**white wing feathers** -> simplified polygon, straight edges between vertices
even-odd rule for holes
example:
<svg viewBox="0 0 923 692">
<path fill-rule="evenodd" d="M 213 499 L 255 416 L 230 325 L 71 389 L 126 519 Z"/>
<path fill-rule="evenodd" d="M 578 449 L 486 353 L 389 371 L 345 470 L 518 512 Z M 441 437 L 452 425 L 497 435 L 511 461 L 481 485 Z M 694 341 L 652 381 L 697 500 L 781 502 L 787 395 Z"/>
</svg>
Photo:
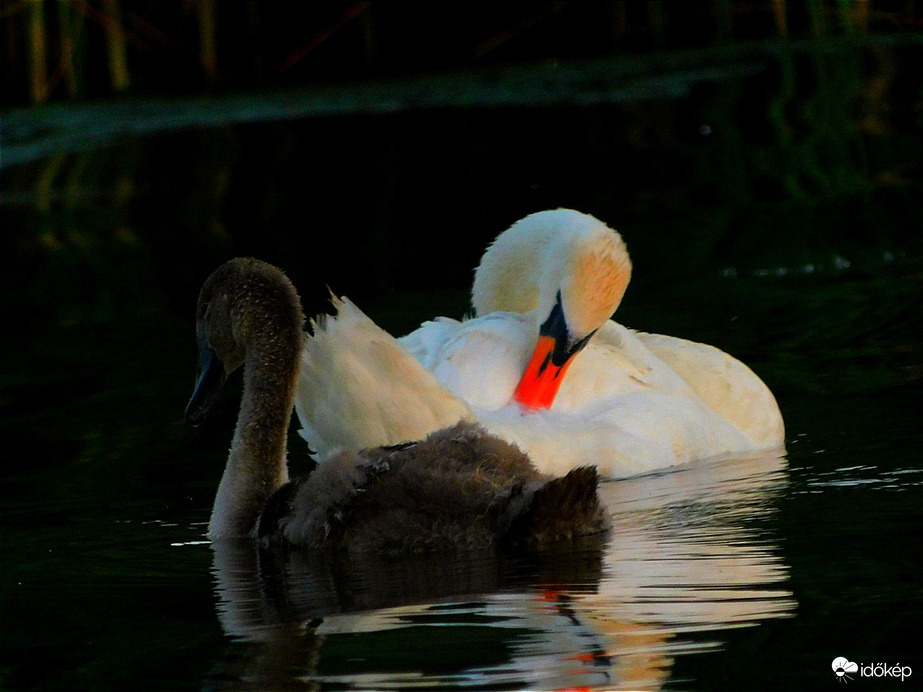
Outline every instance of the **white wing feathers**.
<svg viewBox="0 0 923 692">
<path fill-rule="evenodd" d="M 467 406 L 452 395 L 388 333 L 381 329 L 349 300 L 333 298 L 333 305 L 338 314 L 312 323 L 313 335 L 306 339 L 295 409 L 303 427 L 301 433 L 321 462 L 345 449 L 356 449 L 420 439 L 432 431 L 471 417 Z"/>
</svg>

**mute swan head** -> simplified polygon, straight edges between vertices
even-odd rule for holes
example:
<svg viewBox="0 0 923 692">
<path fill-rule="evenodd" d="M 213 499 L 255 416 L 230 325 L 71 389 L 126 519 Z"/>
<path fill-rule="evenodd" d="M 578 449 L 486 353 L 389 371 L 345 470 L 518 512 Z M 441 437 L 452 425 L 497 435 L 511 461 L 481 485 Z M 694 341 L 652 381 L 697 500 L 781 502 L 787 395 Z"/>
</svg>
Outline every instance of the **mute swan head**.
<svg viewBox="0 0 923 692">
<path fill-rule="evenodd" d="M 612 316 L 621 301 L 630 280 L 631 262 L 621 236 L 593 216 L 569 209 L 559 209 L 534 213 L 522 219 L 498 236 L 485 253 L 476 271 L 472 292 L 472 303 L 479 316 L 499 310 L 534 315 L 538 332 L 537 345 L 514 397 L 527 408 L 546 408 L 550 406 L 572 358 L 584 347 L 591 335 Z"/>
</svg>

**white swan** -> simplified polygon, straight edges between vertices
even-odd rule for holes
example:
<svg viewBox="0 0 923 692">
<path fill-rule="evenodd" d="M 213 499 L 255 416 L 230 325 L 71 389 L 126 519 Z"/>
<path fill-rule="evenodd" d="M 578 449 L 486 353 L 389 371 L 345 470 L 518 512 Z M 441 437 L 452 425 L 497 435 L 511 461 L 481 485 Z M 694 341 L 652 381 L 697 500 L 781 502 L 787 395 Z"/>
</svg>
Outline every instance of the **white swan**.
<svg viewBox="0 0 923 692">
<path fill-rule="evenodd" d="M 398 341 L 386 333 L 346 299 L 334 299 L 337 316 L 319 320 L 305 346 L 296 406 L 306 440 L 322 460 L 341 451 L 414 439 L 464 418 L 476 420 L 492 432 L 522 447 L 541 471 L 555 474 L 592 462 L 604 476 L 621 477 L 706 457 L 780 448 L 784 442 L 784 426 L 776 401 L 764 383 L 746 365 L 713 347 L 672 337 L 634 332 L 609 319 L 619 304 L 630 279 L 631 263 L 621 236 L 596 218 L 573 210 L 560 209 L 528 215 L 501 234 L 487 250 L 476 272 L 471 298 L 477 317 L 461 321 L 439 317 Z"/>
</svg>

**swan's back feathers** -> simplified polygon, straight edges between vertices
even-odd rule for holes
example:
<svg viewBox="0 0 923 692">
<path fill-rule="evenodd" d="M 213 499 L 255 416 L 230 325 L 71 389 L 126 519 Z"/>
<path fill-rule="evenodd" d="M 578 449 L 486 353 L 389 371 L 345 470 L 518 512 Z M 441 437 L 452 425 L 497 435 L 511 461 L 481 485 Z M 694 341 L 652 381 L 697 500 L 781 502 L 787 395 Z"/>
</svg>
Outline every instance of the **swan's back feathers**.
<svg viewBox="0 0 923 692">
<path fill-rule="evenodd" d="M 776 401 L 768 386 L 745 364 L 713 346 L 670 336 L 638 332 L 637 337 L 647 348 L 678 374 L 710 409 L 729 422 L 749 439 L 754 449 L 768 449 L 782 445 L 784 438 L 784 423 Z"/>
<path fill-rule="evenodd" d="M 380 328 L 349 300 L 333 298 L 333 304 L 338 314 L 315 323 L 313 336 L 308 337 L 303 351 L 296 410 L 303 428 L 301 433 L 321 462 L 346 450 L 354 450 L 421 439 L 431 431 L 446 427 L 471 416 L 467 406 L 451 394 L 389 334 Z"/>
<path fill-rule="evenodd" d="M 494 313 L 477 319 L 461 322 L 443 319 L 427 322 L 399 341 L 452 395 L 474 409 L 498 409 L 507 405 L 527 363 L 530 353 L 527 348 L 534 335 L 534 325 L 525 316 L 514 313 Z"/>
<path fill-rule="evenodd" d="M 343 454 L 324 463 L 298 485 L 278 491 L 261 520 L 260 535 L 266 540 L 278 538 L 299 546 L 361 554 L 395 555 L 443 551 L 447 549 L 481 549 L 496 545 L 537 544 L 604 531 L 609 522 L 598 498 L 596 470 L 581 468 L 554 482 L 539 474 L 519 449 L 493 436 L 477 425 L 463 423 L 434 433 L 419 443 Z"/>
</svg>

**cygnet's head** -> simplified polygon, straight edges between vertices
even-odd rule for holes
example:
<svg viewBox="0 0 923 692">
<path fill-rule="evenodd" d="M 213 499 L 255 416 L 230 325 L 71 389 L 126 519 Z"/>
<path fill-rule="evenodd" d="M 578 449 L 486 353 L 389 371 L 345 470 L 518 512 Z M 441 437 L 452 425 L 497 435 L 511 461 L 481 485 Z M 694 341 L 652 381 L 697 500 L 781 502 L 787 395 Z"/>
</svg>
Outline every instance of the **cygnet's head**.
<svg viewBox="0 0 923 692">
<path fill-rule="evenodd" d="M 303 317 L 297 292 L 286 276 L 275 266 L 254 258 L 235 258 L 218 267 L 203 284 L 198 299 L 196 318 L 196 336 L 199 349 L 199 366 L 195 389 L 186 410 L 186 421 L 194 425 L 202 422 L 216 400 L 227 377 L 244 363 L 250 351 L 261 352 L 263 360 L 269 362 L 298 350 L 302 336 Z"/>
</svg>

